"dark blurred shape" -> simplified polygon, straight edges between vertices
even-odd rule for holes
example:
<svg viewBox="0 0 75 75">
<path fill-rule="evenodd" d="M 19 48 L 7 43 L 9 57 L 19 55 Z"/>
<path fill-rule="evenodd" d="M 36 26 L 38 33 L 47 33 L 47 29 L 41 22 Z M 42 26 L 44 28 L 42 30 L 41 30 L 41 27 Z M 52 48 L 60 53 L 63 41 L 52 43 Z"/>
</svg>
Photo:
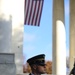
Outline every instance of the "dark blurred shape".
<svg viewBox="0 0 75 75">
<path fill-rule="evenodd" d="M 74 61 L 74 66 L 69 75 L 75 75 L 75 63 Z"/>
</svg>

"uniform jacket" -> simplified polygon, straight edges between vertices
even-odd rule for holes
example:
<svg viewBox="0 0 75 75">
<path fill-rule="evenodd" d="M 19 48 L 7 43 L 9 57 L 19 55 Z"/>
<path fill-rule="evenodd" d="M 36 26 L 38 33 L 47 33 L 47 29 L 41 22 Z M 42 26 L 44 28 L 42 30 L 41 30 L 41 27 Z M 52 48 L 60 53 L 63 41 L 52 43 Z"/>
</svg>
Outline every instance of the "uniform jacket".
<svg viewBox="0 0 75 75">
<path fill-rule="evenodd" d="M 31 73 L 28 75 L 33 75 Z"/>
</svg>

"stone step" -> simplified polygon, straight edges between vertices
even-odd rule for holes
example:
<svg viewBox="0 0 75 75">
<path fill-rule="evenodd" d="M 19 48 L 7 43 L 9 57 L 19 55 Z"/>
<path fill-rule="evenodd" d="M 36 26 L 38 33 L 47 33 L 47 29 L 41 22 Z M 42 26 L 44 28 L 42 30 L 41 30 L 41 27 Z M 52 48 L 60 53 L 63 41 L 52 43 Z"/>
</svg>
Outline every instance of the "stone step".
<svg viewBox="0 0 75 75">
<path fill-rule="evenodd" d="M 1 64 L 5 63 L 3 64 L 10 63 L 14 63 L 14 61 L 15 55 L 12 53 L 0 53 L 0 64 Z"/>
<path fill-rule="evenodd" d="M 29 73 L 24 73 L 22 74 L 16 74 L 19 75 L 29 75 Z"/>
<path fill-rule="evenodd" d="M 0 53 L 0 75 L 16 75 L 16 66 L 14 60 L 15 57 L 14 54 L 8 53 Z"/>
<path fill-rule="evenodd" d="M 0 75 L 16 75 L 16 65 L 14 64 L 0 64 Z"/>
</svg>

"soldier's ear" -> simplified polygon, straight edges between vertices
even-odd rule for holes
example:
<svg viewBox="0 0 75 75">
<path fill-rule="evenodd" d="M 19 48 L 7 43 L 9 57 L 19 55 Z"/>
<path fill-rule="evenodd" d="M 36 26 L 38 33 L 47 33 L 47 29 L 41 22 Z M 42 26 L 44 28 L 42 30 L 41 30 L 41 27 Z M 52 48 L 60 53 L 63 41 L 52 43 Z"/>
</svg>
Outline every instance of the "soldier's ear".
<svg viewBox="0 0 75 75">
<path fill-rule="evenodd" d="M 33 67 L 36 71 L 37 66 L 37 64 L 36 66 L 34 63 Z"/>
</svg>

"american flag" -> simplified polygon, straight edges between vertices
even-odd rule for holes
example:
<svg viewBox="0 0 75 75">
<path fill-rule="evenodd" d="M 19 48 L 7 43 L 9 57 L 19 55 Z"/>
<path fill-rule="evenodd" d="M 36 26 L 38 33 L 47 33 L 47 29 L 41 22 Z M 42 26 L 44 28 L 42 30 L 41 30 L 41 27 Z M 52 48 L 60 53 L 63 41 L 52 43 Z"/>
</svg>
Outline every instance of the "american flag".
<svg viewBox="0 0 75 75">
<path fill-rule="evenodd" d="M 41 17 L 43 6 L 44 0 L 25 0 L 25 4 L 24 13 L 24 25 L 28 25 L 39 26 L 40 24 Z"/>
</svg>

